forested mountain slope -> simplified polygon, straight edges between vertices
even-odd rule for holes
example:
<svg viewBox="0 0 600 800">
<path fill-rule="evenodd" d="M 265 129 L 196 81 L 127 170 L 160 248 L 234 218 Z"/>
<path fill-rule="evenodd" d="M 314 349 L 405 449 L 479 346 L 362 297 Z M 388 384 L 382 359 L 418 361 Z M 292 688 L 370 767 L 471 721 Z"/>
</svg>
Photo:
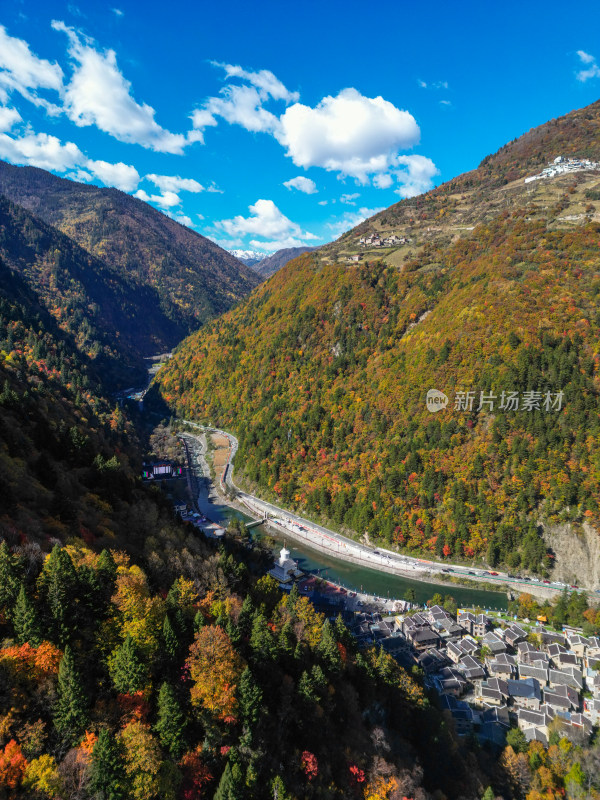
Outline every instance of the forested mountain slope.
<svg viewBox="0 0 600 800">
<path fill-rule="evenodd" d="M 411 550 L 458 558 L 482 555 L 491 563 L 547 571 L 552 561 L 540 536 L 539 522 L 598 523 L 600 492 L 599 352 L 600 220 L 593 202 L 600 197 L 600 173 L 589 169 L 524 185 L 523 177 L 559 155 L 600 158 L 597 104 L 528 134 L 486 160 L 481 167 L 419 198 L 402 202 L 360 226 L 363 232 L 383 223 L 400 232 L 403 215 L 414 217 L 414 208 L 445 210 L 435 225 L 427 218 L 415 221 L 408 252 L 363 251 L 359 264 L 348 264 L 344 252 L 358 245 L 359 228 L 312 255 L 300 256 L 256 290 L 246 302 L 182 344 L 158 381 L 159 393 L 180 413 L 234 429 L 240 437 L 238 464 L 248 483 L 285 502 L 321 515 L 362 535 L 365 531 Z M 447 393 L 448 407 L 434 415 L 424 405 L 429 388 Z M 455 197 L 464 224 L 459 232 L 447 207 Z M 458 392 L 474 392 L 466 408 L 454 408 Z M 519 410 L 503 402 L 502 393 L 517 392 Z"/>
<path fill-rule="evenodd" d="M 155 336 L 171 346 L 213 316 L 229 308 L 261 281 L 259 276 L 230 254 L 203 236 L 181 225 L 144 202 L 113 188 L 101 188 L 64 179 L 38 168 L 13 166 L 0 161 L 0 192 L 48 224 L 59 229 L 95 257 L 96 268 L 102 268 L 129 284 L 131 292 L 141 291 L 154 294 L 160 302 L 160 314 L 151 307 L 147 311 L 155 328 Z M 144 356 L 156 352 L 149 341 Z"/>
<path fill-rule="evenodd" d="M 40 302 L 54 317 L 62 329 L 72 335 L 74 343 L 82 353 L 95 361 L 98 369 L 130 385 L 143 370 L 143 354 L 163 351 L 178 338 L 179 327 L 164 314 L 157 291 L 147 286 L 135 288 L 116 271 L 109 268 L 62 233 L 0 195 L 0 256 L 8 267 L 23 278 Z"/>
<path fill-rule="evenodd" d="M 119 800 L 190 800 L 194 798 L 375 798 L 479 798 L 488 782 L 506 783 L 506 776 L 488 757 L 455 738 L 451 725 L 428 701 L 420 684 L 383 651 L 360 651 L 340 620 L 333 625 L 297 592 L 284 599 L 274 579 L 262 576 L 271 560 L 258 548 L 249 553 L 235 529 L 218 551 L 173 516 L 159 492 L 142 487 L 139 477 L 140 443 L 121 409 L 109 406 L 91 360 L 85 357 L 21 278 L 0 262 L 0 796 L 8 798 L 60 797 L 66 800 L 103 796 Z"/>
</svg>

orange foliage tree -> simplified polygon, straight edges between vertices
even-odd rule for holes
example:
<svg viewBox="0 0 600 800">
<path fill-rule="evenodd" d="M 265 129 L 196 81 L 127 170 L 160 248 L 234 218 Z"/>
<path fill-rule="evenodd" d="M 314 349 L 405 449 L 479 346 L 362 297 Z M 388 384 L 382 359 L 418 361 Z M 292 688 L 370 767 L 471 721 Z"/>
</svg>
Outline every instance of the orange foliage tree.
<svg viewBox="0 0 600 800">
<path fill-rule="evenodd" d="M 21 784 L 27 765 L 27 761 L 23 755 L 20 746 L 12 739 L 0 753 L 0 789 L 7 790 L 8 797 L 13 797 L 15 792 Z"/>
<path fill-rule="evenodd" d="M 237 709 L 235 694 L 237 682 L 245 665 L 242 659 L 236 652 L 228 636 L 220 626 L 209 625 L 202 628 L 197 633 L 194 641 L 190 648 L 187 664 L 193 684 L 191 691 L 191 701 L 194 706 L 202 708 L 217 718 L 224 721 L 234 716 Z"/>
</svg>

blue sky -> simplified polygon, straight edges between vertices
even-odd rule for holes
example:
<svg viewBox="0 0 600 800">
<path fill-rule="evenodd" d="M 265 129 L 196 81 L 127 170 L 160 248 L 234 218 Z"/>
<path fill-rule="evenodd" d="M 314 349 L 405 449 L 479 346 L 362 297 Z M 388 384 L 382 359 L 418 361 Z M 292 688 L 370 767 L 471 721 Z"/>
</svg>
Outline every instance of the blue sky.
<svg viewBox="0 0 600 800">
<path fill-rule="evenodd" d="M 595 101 L 600 94 L 600 6 L 589 3 L 517 2 L 432 2 L 420 8 L 414 2 L 305 2 L 301 5 L 280 2 L 178 3 L 125 1 L 66 3 L 29 0 L 0 5 L 0 157 L 16 164 L 32 164 L 71 178 L 119 188 L 134 194 L 228 248 L 273 251 L 281 247 L 328 242 L 368 215 L 477 166 L 483 157 L 534 126 Z"/>
</svg>

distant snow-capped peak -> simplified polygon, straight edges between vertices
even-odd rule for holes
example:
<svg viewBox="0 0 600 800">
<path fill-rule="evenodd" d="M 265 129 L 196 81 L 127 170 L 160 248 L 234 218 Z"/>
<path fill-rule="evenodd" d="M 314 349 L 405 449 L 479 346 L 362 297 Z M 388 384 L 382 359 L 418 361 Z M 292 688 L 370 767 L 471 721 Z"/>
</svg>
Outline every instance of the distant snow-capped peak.
<svg viewBox="0 0 600 800">
<path fill-rule="evenodd" d="M 267 256 L 267 253 L 253 250 L 236 249 L 228 251 L 234 256 L 247 265 L 250 266 L 257 263 Z"/>
</svg>

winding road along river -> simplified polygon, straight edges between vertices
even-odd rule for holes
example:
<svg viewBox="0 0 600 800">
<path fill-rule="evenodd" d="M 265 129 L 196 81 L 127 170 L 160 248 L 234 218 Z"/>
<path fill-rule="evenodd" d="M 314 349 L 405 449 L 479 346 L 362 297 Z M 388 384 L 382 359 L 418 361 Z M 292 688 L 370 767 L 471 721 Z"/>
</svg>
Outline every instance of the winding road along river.
<svg viewBox="0 0 600 800">
<path fill-rule="evenodd" d="M 225 523 L 229 519 L 237 517 L 246 522 L 269 516 L 268 524 L 253 528 L 252 535 L 267 536 L 284 542 L 303 571 L 318 574 L 351 590 L 384 597 L 402 599 L 410 587 L 414 590 L 417 601 L 422 603 L 438 592 L 452 595 L 460 605 L 478 606 L 488 609 L 507 609 L 507 600 L 505 592 L 463 588 L 451 583 L 437 583 L 430 578 L 437 571 L 428 563 L 379 548 L 370 548 L 240 490 L 232 481 L 232 463 L 237 447 L 237 439 L 227 432 L 188 422 L 202 432 L 199 436 L 183 434 L 189 445 L 198 486 L 197 506 L 212 521 Z M 236 496 L 237 504 L 230 504 L 215 497 L 208 467 L 205 461 L 206 446 L 204 434 L 210 431 L 227 437 L 231 444 L 231 452 L 224 476 L 224 483 Z M 248 515 L 239 510 L 240 503 L 248 510 Z M 438 570 L 446 569 L 445 565 L 439 565 Z M 459 567 L 456 576 L 461 574 Z"/>
</svg>

